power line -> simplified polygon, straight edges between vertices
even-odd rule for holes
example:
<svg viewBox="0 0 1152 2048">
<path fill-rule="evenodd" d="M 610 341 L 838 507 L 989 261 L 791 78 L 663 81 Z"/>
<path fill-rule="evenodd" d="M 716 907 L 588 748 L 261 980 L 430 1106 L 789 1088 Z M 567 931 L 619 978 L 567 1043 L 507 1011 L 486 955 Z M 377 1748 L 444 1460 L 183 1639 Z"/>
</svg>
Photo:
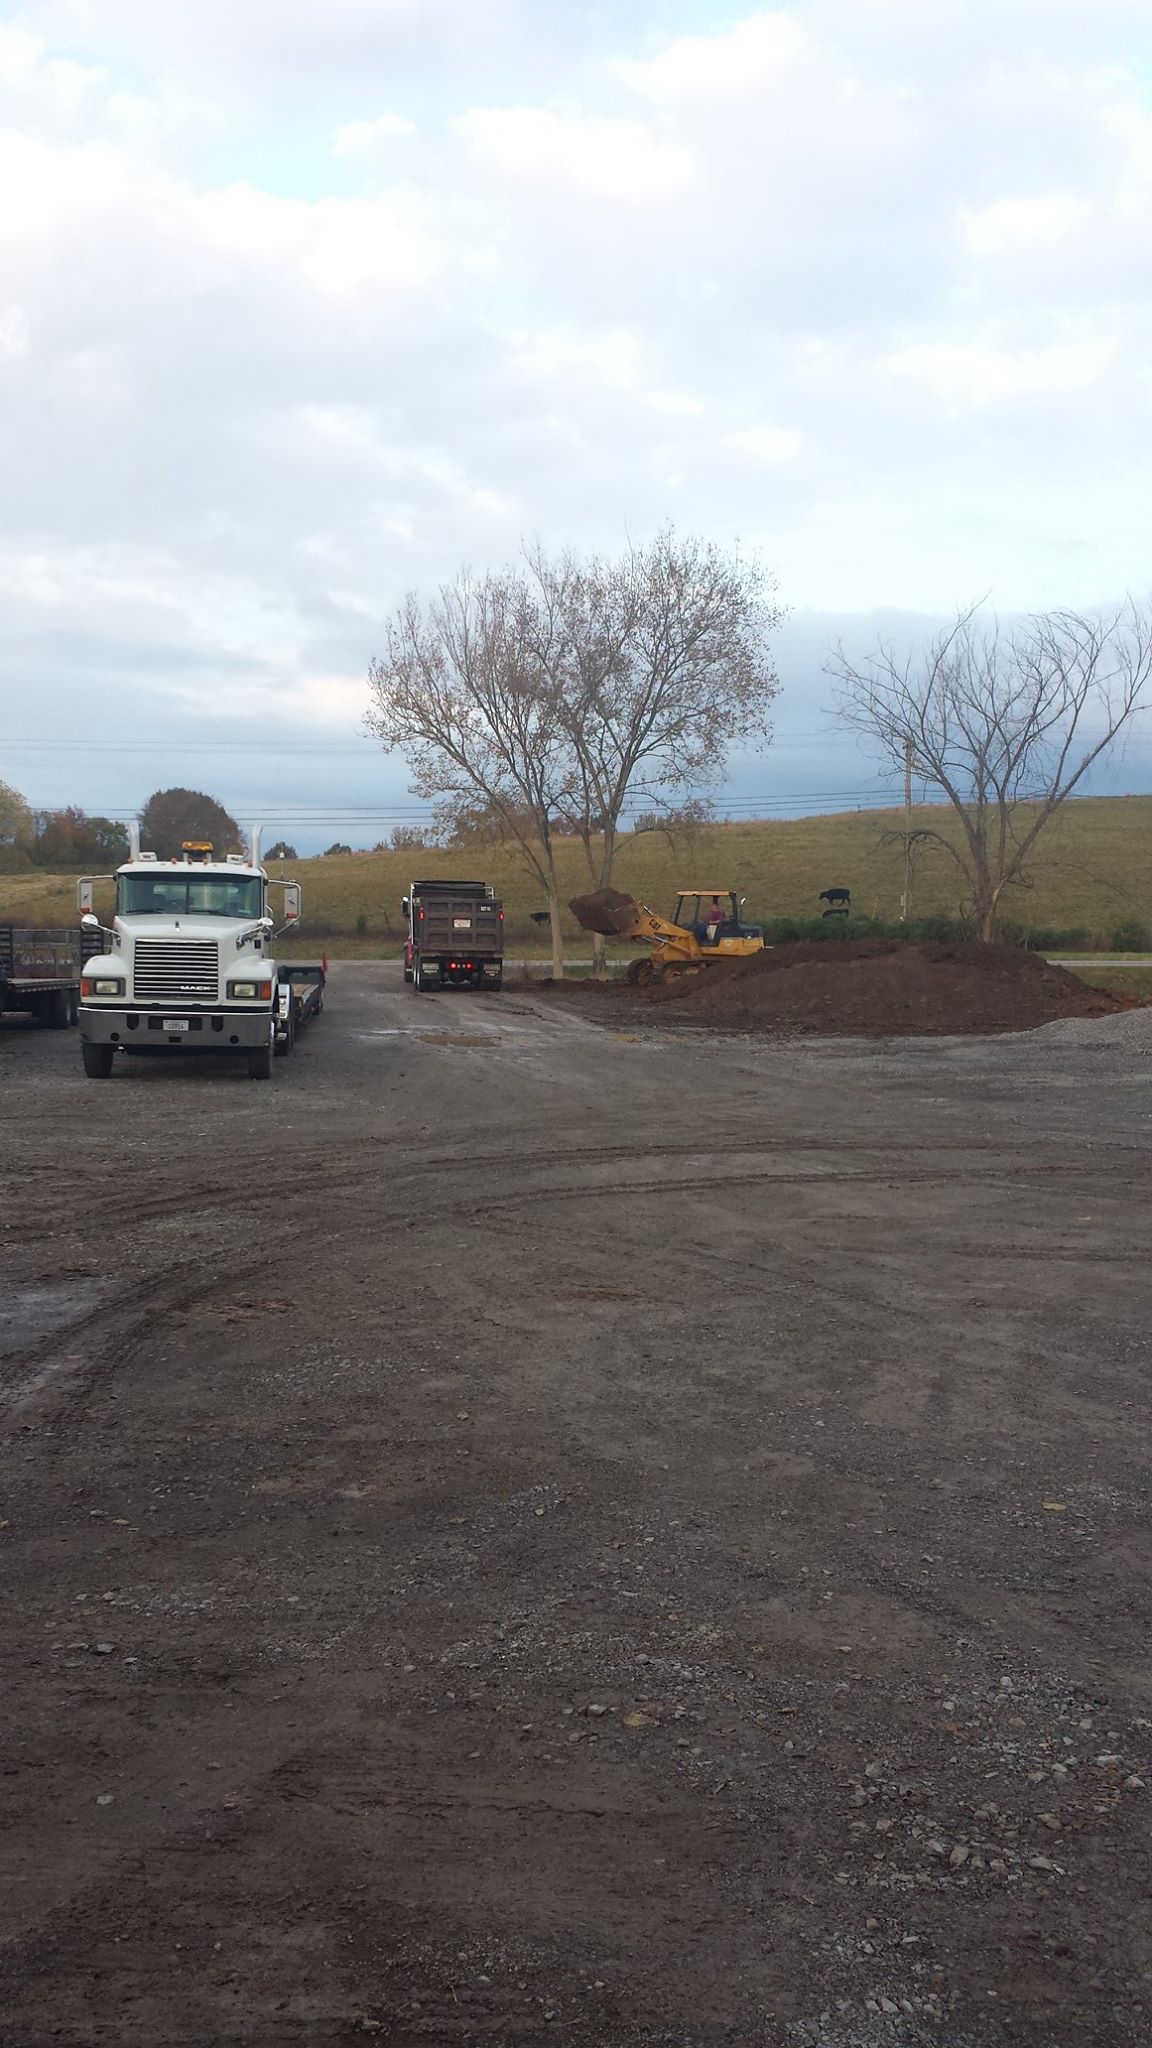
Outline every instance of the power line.
<svg viewBox="0 0 1152 2048">
<path fill-rule="evenodd" d="M 329 754 L 362 755 L 365 749 L 379 751 L 379 743 L 367 736 L 360 742 L 267 741 L 218 735 L 201 741 L 128 738 L 121 740 L 70 738 L 63 743 L 59 737 L 51 739 L 0 739 L 0 751 L 76 752 L 86 754 L 160 753 L 167 755 L 198 755 L 225 752 L 252 752 L 268 756 Z M 828 731 L 808 734 L 793 734 L 770 743 L 773 750 L 826 743 L 830 736 Z"/>
</svg>

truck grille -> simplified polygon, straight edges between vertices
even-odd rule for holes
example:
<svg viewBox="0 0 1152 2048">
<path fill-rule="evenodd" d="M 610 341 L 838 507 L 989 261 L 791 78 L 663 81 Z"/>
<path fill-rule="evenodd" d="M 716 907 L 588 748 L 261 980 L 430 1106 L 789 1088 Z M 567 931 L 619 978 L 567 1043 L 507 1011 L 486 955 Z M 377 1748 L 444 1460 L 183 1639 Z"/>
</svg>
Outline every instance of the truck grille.
<svg viewBox="0 0 1152 2048">
<path fill-rule="evenodd" d="M 213 941 L 138 940 L 135 947 L 133 991 L 135 1001 L 177 1003 L 191 1001 L 217 1001 L 219 994 L 218 945 Z"/>
</svg>

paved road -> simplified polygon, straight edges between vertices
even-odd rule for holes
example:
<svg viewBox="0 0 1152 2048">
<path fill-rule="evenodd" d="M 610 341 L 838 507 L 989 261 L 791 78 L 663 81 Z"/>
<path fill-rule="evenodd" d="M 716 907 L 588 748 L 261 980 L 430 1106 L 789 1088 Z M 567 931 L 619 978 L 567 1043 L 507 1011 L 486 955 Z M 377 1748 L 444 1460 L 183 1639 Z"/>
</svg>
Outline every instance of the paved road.
<svg viewBox="0 0 1152 2048">
<path fill-rule="evenodd" d="M 543 997 L 412 996 L 391 966 L 337 965 L 328 1011 L 269 1085 L 178 1060 L 85 1082 L 72 1037 L 0 1032 L 4 1459 L 6 1886 L 0 1898 L 2 2040 L 12 2048 L 357 2042 L 776 2048 L 1042 2048 L 1147 2042 L 1149 1761 L 1147 1368 L 1150 1310 L 1147 1060 L 1043 1037 L 880 1046 L 716 1040 L 659 1026 L 606 1031 Z"/>
</svg>

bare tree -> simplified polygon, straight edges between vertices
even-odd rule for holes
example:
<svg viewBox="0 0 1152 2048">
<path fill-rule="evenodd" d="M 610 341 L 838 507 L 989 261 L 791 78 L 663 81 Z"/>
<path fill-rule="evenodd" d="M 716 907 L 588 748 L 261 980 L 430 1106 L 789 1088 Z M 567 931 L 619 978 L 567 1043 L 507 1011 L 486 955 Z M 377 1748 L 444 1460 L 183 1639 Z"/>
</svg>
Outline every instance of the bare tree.
<svg viewBox="0 0 1152 2048">
<path fill-rule="evenodd" d="M 911 761 L 917 773 L 947 800 L 958 824 L 958 836 L 931 831 L 961 872 L 974 924 L 984 940 L 992 938 L 1004 890 L 1027 881 L 1029 864 L 1045 826 L 1142 707 L 1152 674 L 1152 612 L 1130 600 L 1104 615 L 1063 611 L 1033 616 L 1006 628 L 974 607 L 964 611 L 921 652 L 902 659 L 884 641 L 861 662 L 838 648 L 826 666 L 839 685 L 839 711 L 846 724 L 871 738 L 896 767 Z"/>
<path fill-rule="evenodd" d="M 404 751 L 413 769 L 415 793 L 437 801 L 437 821 L 447 832 L 479 810 L 500 820 L 507 841 L 516 847 L 527 870 L 545 891 L 549 907 L 554 975 L 563 975 L 560 895 L 555 865 L 554 822 L 570 793 L 570 752 L 554 698 L 536 659 L 537 625 L 522 578 L 491 574 L 476 582 L 464 575 L 427 603 L 411 595 L 386 627 L 384 654 L 370 663 L 368 728 L 388 746 Z"/>
<path fill-rule="evenodd" d="M 566 555 L 553 562 L 537 547 L 527 556 L 537 637 L 534 653 L 553 696 L 572 754 L 573 826 L 582 839 L 590 878 L 597 888 L 611 884 L 625 807 L 642 796 L 653 810 L 689 816 L 689 807 L 672 802 L 676 792 L 704 787 L 721 777 L 730 745 L 761 746 L 769 737 L 768 711 L 780 687 L 767 651 L 767 637 L 783 617 L 773 600 L 775 582 L 755 559 L 669 528 L 615 561 Z M 604 942 L 593 939 L 599 963 Z"/>
</svg>

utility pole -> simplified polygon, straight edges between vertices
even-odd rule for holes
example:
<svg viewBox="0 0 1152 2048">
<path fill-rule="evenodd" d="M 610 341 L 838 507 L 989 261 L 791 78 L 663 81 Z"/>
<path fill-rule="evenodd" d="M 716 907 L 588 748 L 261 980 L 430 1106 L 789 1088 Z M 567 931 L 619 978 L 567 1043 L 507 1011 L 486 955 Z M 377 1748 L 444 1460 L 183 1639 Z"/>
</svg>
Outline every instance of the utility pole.
<svg viewBox="0 0 1152 2048">
<path fill-rule="evenodd" d="M 904 886 L 901 899 L 900 922 L 907 922 L 911 883 L 912 855 L 912 779 L 914 760 L 913 742 L 909 738 L 905 743 L 904 780 L 905 831 L 904 836 Z"/>
</svg>

